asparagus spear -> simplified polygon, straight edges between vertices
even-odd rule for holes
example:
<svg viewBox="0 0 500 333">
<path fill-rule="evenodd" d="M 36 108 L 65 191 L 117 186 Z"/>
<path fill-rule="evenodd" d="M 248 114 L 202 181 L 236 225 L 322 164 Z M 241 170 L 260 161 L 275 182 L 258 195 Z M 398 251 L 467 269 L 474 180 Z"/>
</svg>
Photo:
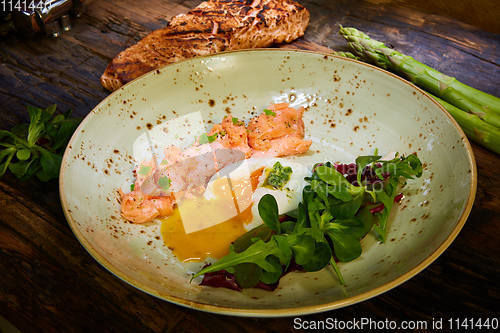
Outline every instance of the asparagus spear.
<svg viewBox="0 0 500 333">
<path fill-rule="evenodd" d="M 412 82 L 431 93 L 441 98 L 455 106 L 461 109 L 474 114 L 488 123 L 500 128 L 500 99 L 496 97 L 483 92 L 468 86 L 460 82 L 454 78 L 441 73 L 432 68 L 421 63 L 409 56 L 403 54 L 386 46 L 381 42 L 372 39 L 367 35 L 357 29 L 340 27 L 339 33 L 347 40 L 349 45 L 353 52 L 364 60 L 375 64 L 380 67 L 403 74 Z"/>
<path fill-rule="evenodd" d="M 462 110 L 435 96 L 431 95 L 438 102 L 450 113 L 459 124 L 470 139 L 483 146 L 499 154 L 500 154 L 500 129 L 485 122 L 475 115 Z M 360 58 L 349 52 L 337 51 L 333 54 L 359 60 Z"/>
<path fill-rule="evenodd" d="M 500 154 L 500 129 L 485 122 L 475 115 L 464 111 L 435 96 L 430 95 L 437 101 L 450 113 L 459 124 L 470 139 L 487 148 L 499 154 Z"/>
<path fill-rule="evenodd" d="M 357 60 L 360 60 L 360 58 L 352 53 L 351 52 L 339 51 L 334 51 L 333 54 L 336 55 L 340 56 Z"/>
</svg>

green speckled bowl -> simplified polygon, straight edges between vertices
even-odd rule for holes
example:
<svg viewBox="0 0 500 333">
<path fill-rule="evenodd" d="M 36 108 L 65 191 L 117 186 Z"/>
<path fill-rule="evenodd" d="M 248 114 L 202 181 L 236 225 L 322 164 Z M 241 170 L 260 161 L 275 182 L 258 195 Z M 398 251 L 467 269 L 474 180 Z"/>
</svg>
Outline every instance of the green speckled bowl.
<svg viewBox="0 0 500 333">
<path fill-rule="evenodd" d="M 470 145 L 461 129 L 448 113 L 420 89 L 390 73 L 354 60 L 310 52 L 269 49 L 226 53 L 184 61 L 147 74 L 119 89 L 104 100 L 87 116 L 71 139 L 64 156 L 60 176 L 60 193 L 65 215 L 75 235 L 94 258 L 115 275 L 147 293 L 177 304 L 206 311 L 243 316 L 293 316 L 335 309 L 367 299 L 397 286 L 424 269 L 448 247 L 463 226 L 472 206 L 476 189 L 476 167 Z M 269 105 L 270 101 L 289 101 L 307 108 L 304 117 L 307 137 L 314 140 L 310 152 L 296 160 L 309 164 L 326 160 L 347 162 L 362 154 L 371 154 L 376 147 L 382 154 L 397 151 L 405 154 L 416 152 L 426 166 L 422 178 L 408 183 L 404 190 L 405 200 L 395 208 L 386 244 L 379 244 L 371 234 L 363 240 L 363 255 L 352 262 L 339 265 L 347 282 L 347 287 L 341 287 L 329 268 L 315 273 L 290 273 L 282 279 L 278 289 L 273 292 L 251 289 L 240 292 L 219 288 L 202 287 L 195 283 L 189 283 L 189 273 L 161 242 L 158 222 L 138 226 L 121 220 L 115 194 L 117 188 L 126 189 L 132 181 L 132 165 L 140 153 L 141 143 L 158 138 L 189 144 L 192 137 L 210 128 L 210 122 L 219 122 L 228 111 L 240 119 L 249 119 L 252 113 Z"/>
</svg>

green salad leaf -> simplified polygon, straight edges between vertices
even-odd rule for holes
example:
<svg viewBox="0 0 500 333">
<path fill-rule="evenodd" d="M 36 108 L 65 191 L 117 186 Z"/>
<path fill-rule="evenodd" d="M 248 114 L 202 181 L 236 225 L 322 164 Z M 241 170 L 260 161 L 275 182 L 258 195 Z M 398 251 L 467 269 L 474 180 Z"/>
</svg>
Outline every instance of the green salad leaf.
<svg viewBox="0 0 500 333">
<path fill-rule="evenodd" d="M 357 183 L 361 185 L 361 180 L 362 174 L 366 166 L 367 166 L 372 163 L 377 161 L 380 160 L 381 156 L 360 156 L 355 159 L 357 170 Z"/>
<path fill-rule="evenodd" d="M 13 175 L 22 180 L 26 180 L 36 175 L 37 178 L 42 181 L 49 181 L 58 177 L 63 152 L 71 136 L 79 124 L 82 119 L 70 117 L 72 112 L 56 113 L 56 105 L 52 105 L 44 109 L 28 105 L 27 108 L 30 120 L 29 124 L 20 124 L 13 127 L 10 131 L 6 130 L 0 130 L 0 177 L 3 176 L 8 169 Z"/>
<path fill-rule="evenodd" d="M 278 213 L 278 206 L 276 201 L 271 194 L 265 194 L 260 200 L 258 204 L 258 208 L 259 214 L 263 220 L 266 225 L 272 230 L 280 234 L 280 225 Z"/>
<path fill-rule="evenodd" d="M 359 257 L 362 252 L 361 239 L 373 229 L 383 243 L 386 238 L 388 217 L 402 181 L 422 175 L 422 164 L 416 155 L 395 158 L 389 161 L 381 161 L 378 155 L 373 156 L 361 156 L 356 159 L 356 182 L 352 183 L 329 162 L 315 166 L 312 175 L 305 180 L 310 183 L 303 188 L 302 201 L 296 209 L 286 214 L 286 220 L 280 223 L 277 202 L 271 194 L 264 195 L 258 203 L 258 210 L 264 224 L 239 237 L 231 247 L 229 254 L 218 261 L 195 274 L 193 278 L 209 272 L 224 270 L 234 274 L 237 282 L 242 287 L 252 287 L 261 282 L 268 284 L 276 283 L 287 270 L 292 259 L 306 271 L 317 271 L 330 264 L 337 275 L 341 284 L 346 284 L 336 261 L 349 262 Z M 364 172 L 370 173 L 381 187 L 375 188 L 373 179 L 365 179 Z M 372 213 L 372 209 L 383 204 L 382 211 Z"/>
</svg>

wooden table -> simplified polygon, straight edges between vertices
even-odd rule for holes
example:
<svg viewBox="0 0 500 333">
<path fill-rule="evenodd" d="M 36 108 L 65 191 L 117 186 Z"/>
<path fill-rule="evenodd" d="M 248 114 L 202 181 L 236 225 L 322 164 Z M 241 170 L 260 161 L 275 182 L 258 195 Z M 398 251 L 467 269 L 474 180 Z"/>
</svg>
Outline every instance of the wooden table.
<svg viewBox="0 0 500 333">
<path fill-rule="evenodd" d="M 45 184 L 34 180 L 21 184 L 11 175 L 5 175 L 0 183 L 0 314 L 23 331 L 93 331 L 97 330 L 146 332 L 153 331 L 179 332 L 292 331 L 293 318 L 259 319 L 227 317 L 186 309 L 157 299 L 139 291 L 116 278 L 97 263 L 78 242 L 67 225 L 59 203 L 57 182 Z M 153 0 L 149 1 L 115 0 L 111 1 L 94 1 L 72 30 L 58 39 L 45 38 L 27 41 L 11 37 L 0 42 L 0 128 L 8 128 L 27 119 L 25 105 L 29 103 L 41 107 L 56 103 L 61 110 L 72 109 L 77 115 L 84 116 L 109 93 L 100 86 L 99 78 L 110 59 L 125 47 L 132 44 L 153 29 L 164 26 L 170 17 L 196 5 L 201 1 L 189 0 Z M 484 317 L 499 314 L 499 254 L 500 178 L 499 173 L 500 157 L 473 144 L 478 168 L 478 191 L 474 207 L 464 228 L 449 249 L 431 266 L 404 284 L 376 298 L 342 309 L 307 317 L 312 320 L 330 317 L 344 320 L 364 317 L 395 320 L 464 317 Z M 311 21 L 304 38 L 288 47 L 320 49 L 317 44 L 336 50 L 345 49 L 345 43 L 336 34 L 338 24 L 357 27 L 436 68 L 484 91 L 500 96 L 499 36 L 449 18 L 424 13 L 399 1 L 301 0 L 311 13 Z"/>
</svg>

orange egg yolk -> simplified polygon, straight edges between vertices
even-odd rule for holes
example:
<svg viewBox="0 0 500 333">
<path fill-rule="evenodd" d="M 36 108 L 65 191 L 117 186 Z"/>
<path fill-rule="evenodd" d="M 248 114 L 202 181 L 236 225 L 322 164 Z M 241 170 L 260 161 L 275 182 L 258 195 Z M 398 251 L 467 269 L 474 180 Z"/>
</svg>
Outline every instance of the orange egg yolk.
<svg viewBox="0 0 500 333">
<path fill-rule="evenodd" d="M 214 181 L 211 186 L 212 196 L 208 199 L 202 196 L 186 198 L 178 202 L 173 214 L 163 219 L 161 227 L 161 232 L 164 243 L 168 246 L 181 262 L 195 262 L 202 261 L 208 257 L 220 258 L 229 253 L 229 245 L 246 232 L 245 225 L 252 221 L 252 194 L 257 186 L 259 178 L 263 171 L 263 167 L 251 173 L 250 177 L 236 180 L 225 178 L 220 178 Z"/>
</svg>

